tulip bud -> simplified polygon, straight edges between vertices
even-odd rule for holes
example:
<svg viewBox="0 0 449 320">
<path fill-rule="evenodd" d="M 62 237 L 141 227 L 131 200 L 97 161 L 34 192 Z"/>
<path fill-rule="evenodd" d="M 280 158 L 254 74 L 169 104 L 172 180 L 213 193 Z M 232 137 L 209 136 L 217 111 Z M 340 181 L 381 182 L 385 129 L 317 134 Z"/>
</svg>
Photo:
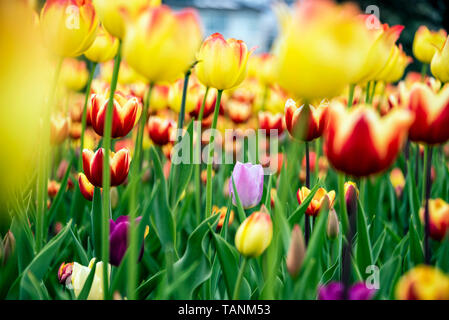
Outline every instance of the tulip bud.
<svg viewBox="0 0 449 320">
<path fill-rule="evenodd" d="M 238 229 L 235 236 L 235 244 L 238 251 L 243 255 L 249 257 L 257 257 L 261 255 L 269 245 L 271 243 L 273 230 L 271 218 L 264 205 L 262 205 L 261 210 L 253 213 L 247 218 L 243 222 Z"/>
<path fill-rule="evenodd" d="M 349 181 L 345 183 L 344 188 L 345 196 L 345 200 L 347 211 L 349 216 L 351 216 L 357 212 L 357 204 L 359 192 L 354 182 Z"/>
<path fill-rule="evenodd" d="M 339 223 L 337 215 L 334 209 L 331 209 L 329 212 L 327 224 L 327 235 L 330 239 L 334 239 L 338 236 L 339 230 Z"/>
<path fill-rule="evenodd" d="M 395 191 L 397 197 L 400 198 L 402 194 L 405 184 L 405 179 L 401 169 L 397 168 L 395 168 L 391 171 L 390 176 L 390 181 Z"/>
<path fill-rule="evenodd" d="M 229 192 L 232 196 L 233 205 L 237 205 L 234 193 L 233 180 L 242 206 L 246 209 L 256 206 L 261 200 L 263 192 L 264 175 L 262 166 L 258 164 L 253 166 L 251 163 L 242 163 L 238 161 L 235 166 L 232 173 L 232 177 L 229 182 Z"/>
<path fill-rule="evenodd" d="M 128 246 L 128 232 L 130 224 L 129 221 L 128 216 L 119 216 L 115 221 L 110 218 L 110 234 L 109 238 L 110 246 L 110 263 L 115 266 L 119 266 L 124 256 Z M 139 262 L 142 258 L 144 250 L 144 243 L 142 242 L 138 259 Z M 140 222 L 141 217 L 137 217 L 135 220 L 136 224 Z M 144 235 L 148 234 L 147 228 Z"/>
<path fill-rule="evenodd" d="M 67 263 L 63 262 L 60 266 L 58 272 L 58 280 L 60 284 L 65 284 L 67 287 L 71 282 L 71 278 L 73 267 L 73 262 L 69 263 Z"/>
<path fill-rule="evenodd" d="M 300 227 L 296 224 L 292 231 L 289 250 L 288 251 L 286 262 L 288 272 L 292 277 L 296 277 L 298 275 L 306 253 L 305 241 L 304 240 L 303 233 Z"/>
<path fill-rule="evenodd" d="M 14 236 L 12 232 L 9 230 L 6 234 L 3 240 L 3 251 L 4 249 L 3 255 L 4 255 L 3 260 L 4 264 L 8 259 L 8 258 L 14 254 L 15 249 L 16 245 L 16 241 Z"/>
</svg>

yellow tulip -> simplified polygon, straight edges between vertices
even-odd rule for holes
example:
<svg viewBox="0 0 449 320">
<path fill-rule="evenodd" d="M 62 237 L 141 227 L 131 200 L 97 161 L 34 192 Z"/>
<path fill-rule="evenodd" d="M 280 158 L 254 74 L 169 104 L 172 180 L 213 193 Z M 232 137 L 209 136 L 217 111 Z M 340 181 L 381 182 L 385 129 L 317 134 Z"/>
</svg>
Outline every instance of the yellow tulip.
<svg viewBox="0 0 449 320">
<path fill-rule="evenodd" d="M 84 53 L 87 58 L 91 61 L 97 63 L 101 63 L 106 62 L 114 58 L 118 50 L 119 42 L 117 38 L 115 38 L 109 34 L 102 28 L 100 27 L 97 35 L 93 43 L 89 49 Z"/>
<path fill-rule="evenodd" d="M 439 80 L 444 83 L 449 83 L 449 36 L 445 42 L 441 49 L 436 50 L 431 62 L 431 71 L 434 76 Z"/>
<path fill-rule="evenodd" d="M 90 0 L 81 1 L 77 0 L 47 0 L 41 12 L 40 22 L 43 38 L 45 44 L 53 54 L 63 57 L 75 57 L 80 55 L 86 51 L 94 41 L 99 24 L 98 17 Z"/>
<path fill-rule="evenodd" d="M 415 34 L 413 45 L 413 53 L 416 58 L 423 63 L 429 64 L 431 61 L 437 49 L 438 48 L 442 48 L 446 38 L 446 32 L 443 28 L 438 31 L 431 31 L 425 26 L 420 26 Z"/>
<path fill-rule="evenodd" d="M 89 73 L 87 69 L 85 61 L 69 58 L 65 59 L 62 65 L 60 76 L 61 81 L 67 89 L 75 91 L 79 91 L 85 87 L 88 79 Z"/>
<path fill-rule="evenodd" d="M 136 83 L 145 82 L 145 79 L 132 68 L 129 65 L 125 60 L 122 60 L 120 66 L 120 70 L 118 78 L 118 83 L 122 85 L 128 85 Z M 114 64 L 113 60 L 107 62 L 102 64 L 100 70 L 100 78 L 107 83 L 111 82 Z M 94 88 L 98 84 L 96 81 Z"/>
<path fill-rule="evenodd" d="M 401 45 L 395 46 L 387 64 L 380 74 L 376 76 L 376 80 L 383 81 L 387 83 L 392 83 L 400 80 L 404 74 L 406 67 L 412 62 L 412 58 L 406 55 L 403 50 Z"/>
<path fill-rule="evenodd" d="M 175 13 L 168 6 L 162 6 L 149 8 L 142 12 L 136 20 L 127 26 L 127 32 L 123 44 L 123 55 L 129 65 L 142 75 L 150 82 L 154 83 L 167 82 L 171 82 L 182 76 L 191 66 L 194 63 L 196 50 L 199 48 L 202 37 L 202 33 L 198 16 L 195 10 L 191 9 L 185 9 Z"/>
<path fill-rule="evenodd" d="M 242 255 L 250 257 L 257 257 L 261 255 L 269 245 L 272 239 L 272 222 L 269 214 L 263 205 L 261 211 L 254 212 L 247 218 L 243 222 L 239 227 L 235 236 L 235 244 L 238 250 Z"/>
<path fill-rule="evenodd" d="M 125 34 L 126 26 L 125 21 L 127 17 L 134 20 L 142 9 L 148 6 L 158 6 L 162 0 L 93 0 L 96 10 L 105 29 L 112 35 L 122 40 Z"/>
<path fill-rule="evenodd" d="M 293 16 L 288 18 L 290 22 L 286 24 L 286 30 L 280 36 L 278 59 L 278 80 L 280 85 L 298 98 L 302 98 L 309 101 L 318 98 L 331 98 L 341 93 L 346 85 L 354 81 L 364 64 L 372 43 L 367 27 L 359 17 L 360 11 L 355 5 L 348 3 L 339 6 L 331 1 L 315 0 L 304 0 L 297 3 Z"/>
<path fill-rule="evenodd" d="M 246 44 L 241 40 L 237 40 L 232 38 L 225 40 L 223 36 L 218 33 L 214 33 L 207 38 L 203 43 L 197 55 L 198 63 L 196 67 L 196 71 L 198 78 L 205 86 L 215 88 L 219 90 L 224 90 L 234 88 L 241 84 L 246 77 L 247 73 L 247 63 L 252 51 L 248 51 Z"/>
<path fill-rule="evenodd" d="M 92 259 L 87 267 L 79 264 L 76 262 L 73 263 L 71 278 L 71 282 L 76 298 L 80 294 L 92 268 L 94 263 L 95 263 L 95 259 Z M 95 275 L 93 280 L 89 294 L 87 298 L 89 300 L 104 300 L 103 279 L 103 262 L 101 261 L 96 263 Z M 111 267 L 108 263 L 108 274 L 110 277 Z"/>
<path fill-rule="evenodd" d="M 424 265 L 419 265 L 402 276 L 397 283 L 395 291 L 396 298 L 400 300 L 449 300 L 449 277 L 435 267 Z"/>
<path fill-rule="evenodd" d="M 189 113 L 194 110 L 197 106 L 200 98 L 200 95 L 204 90 L 202 86 L 194 76 L 192 76 L 189 82 L 187 90 L 186 102 L 185 107 L 185 112 Z M 184 84 L 184 79 L 180 79 L 170 86 L 168 95 L 168 99 L 169 107 L 175 112 L 179 113 L 182 99 L 182 95 Z"/>
</svg>

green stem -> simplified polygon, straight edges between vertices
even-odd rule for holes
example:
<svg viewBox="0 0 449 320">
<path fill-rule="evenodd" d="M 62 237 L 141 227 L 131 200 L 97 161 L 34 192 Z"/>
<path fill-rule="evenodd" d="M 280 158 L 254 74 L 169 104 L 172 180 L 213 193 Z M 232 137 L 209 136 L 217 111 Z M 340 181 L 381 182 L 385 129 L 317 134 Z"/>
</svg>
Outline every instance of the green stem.
<svg viewBox="0 0 449 320">
<path fill-rule="evenodd" d="M 44 240 L 45 213 L 47 206 L 47 191 L 49 168 L 49 153 L 50 131 L 50 122 L 51 112 L 53 109 L 55 102 L 55 94 L 62 64 L 63 58 L 60 58 L 56 66 L 51 92 L 50 93 L 49 106 L 43 110 L 42 139 L 42 143 L 39 144 L 39 168 L 37 182 L 37 190 L 36 195 L 37 199 L 36 226 L 36 239 L 35 244 L 36 252 L 39 252 L 42 247 Z"/>
<path fill-rule="evenodd" d="M 356 85 L 354 84 L 350 84 L 349 89 L 349 93 L 347 105 L 348 108 L 351 108 L 352 104 L 353 104 L 353 100 L 355 88 Z"/>
<path fill-rule="evenodd" d="M 347 234 L 347 232 L 349 228 L 349 221 L 346 206 L 344 189 L 345 177 L 343 173 L 338 173 L 338 192 L 340 207 L 340 211 L 343 229 L 343 234 Z"/>
<path fill-rule="evenodd" d="M 424 226 L 425 232 L 424 247 L 424 251 L 425 263 L 429 265 L 431 261 L 430 235 L 430 225 L 429 204 L 429 200 L 431 193 L 431 172 L 432 154 L 433 150 L 432 146 L 427 145 L 425 151 L 425 163 L 424 168 L 425 172 L 424 177 L 424 204 L 425 208 L 424 215 Z"/>
<path fill-rule="evenodd" d="M 376 88 L 378 82 L 376 81 L 374 81 L 373 84 L 372 92 L 369 99 L 369 103 L 372 104 L 374 99 Z"/>
<path fill-rule="evenodd" d="M 247 257 L 243 257 L 242 263 L 240 267 L 236 283 L 234 289 L 232 300 L 237 300 L 239 296 L 241 284 L 246 267 L 248 262 L 248 258 Z"/>
<path fill-rule="evenodd" d="M 214 130 L 216 129 L 219 111 L 220 103 L 222 95 L 223 90 L 217 90 L 217 97 L 211 129 L 211 134 L 209 144 L 209 152 L 207 162 L 207 173 L 206 196 L 206 217 L 209 217 L 211 213 L 212 203 L 212 167 L 214 151 Z"/>
<path fill-rule="evenodd" d="M 114 96 L 117 85 L 119 71 L 121 59 L 121 50 L 122 42 L 120 42 L 118 52 L 115 59 L 112 77 L 110 87 L 110 94 L 106 111 L 103 138 L 104 157 L 103 160 L 103 179 L 102 183 L 103 187 L 102 210 L 102 249 L 103 275 L 103 280 L 104 298 L 109 300 L 109 279 L 108 274 L 109 252 L 109 223 L 111 206 L 110 201 L 110 166 L 109 162 L 111 142 L 112 123 L 113 115 L 113 106 Z"/>
<path fill-rule="evenodd" d="M 422 64 L 421 73 L 421 81 L 424 82 L 426 77 L 427 73 L 428 64 L 424 63 Z"/>
<path fill-rule="evenodd" d="M 97 63 L 92 63 L 91 68 L 90 74 L 88 80 L 85 95 L 85 99 L 83 108 L 82 119 L 82 126 L 80 140 L 80 151 L 77 170 L 80 171 L 82 170 L 82 153 L 84 146 L 84 139 L 87 119 L 87 106 L 89 99 L 92 81 L 94 76 L 97 65 Z"/>
<path fill-rule="evenodd" d="M 196 188 L 195 192 L 196 210 L 196 221 L 198 226 L 201 220 L 201 140 L 202 122 L 204 111 L 205 106 L 209 90 L 209 87 L 207 87 L 204 95 L 198 118 L 199 131 L 197 137 L 197 147 L 196 154 L 198 155 L 200 163 L 195 165 L 195 182 Z"/>
<path fill-rule="evenodd" d="M 371 91 L 370 93 L 371 81 L 368 81 L 367 83 L 365 95 L 365 103 L 369 103 L 370 95 Z"/>
</svg>

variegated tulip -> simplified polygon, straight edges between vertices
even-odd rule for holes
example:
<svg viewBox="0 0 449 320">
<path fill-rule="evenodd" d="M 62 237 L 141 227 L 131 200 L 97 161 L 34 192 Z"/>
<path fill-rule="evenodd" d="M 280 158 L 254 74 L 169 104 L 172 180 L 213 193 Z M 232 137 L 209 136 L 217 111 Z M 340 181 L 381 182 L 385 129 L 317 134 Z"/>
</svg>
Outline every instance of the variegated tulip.
<svg viewBox="0 0 449 320">
<path fill-rule="evenodd" d="M 142 110 L 142 104 L 136 97 L 130 96 L 126 96 L 117 90 L 114 95 L 113 111 L 113 115 L 111 137 L 114 138 L 124 137 L 129 133 L 140 118 Z M 106 91 L 103 95 L 97 94 L 93 94 L 91 97 L 91 101 L 90 110 L 88 111 L 88 115 L 93 128 L 98 135 L 102 136 L 104 128 L 106 112 L 109 100 L 109 91 Z"/>
<path fill-rule="evenodd" d="M 328 103 L 324 99 L 317 108 L 309 104 L 305 104 L 299 107 L 296 104 L 292 99 L 288 99 L 285 105 L 285 121 L 286 127 L 292 137 L 297 140 L 304 141 L 311 141 L 321 136 L 325 129 L 327 124 L 326 121 Z"/>
<path fill-rule="evenodd" d="M 416 32 L 413 43 L 413 53 L 416 58 L 423 63 L 429 64 L 438 48 L 442 48 L 446 38 L 447 34 L 445 30 L 441 29 L 438 31 L 431 31 L 425 26 L 420 26 Z"/>
<path fill-rule="evenodd" d="M 220 208 L 214 205 L 212 209 L 212 215 L 219 214 L 219 220 L 217 226 L 217 230 L 219 230 L 223 227 L 226 217 L 227 212 L 227 208 L 228 207 L 224 206 Z M 234 211 L 232 210 L 230 210 L 228 221 L 228 225 L 229 227 L 232 223 L 234 219 Z"/>
<path fill-rule="evenodd" d="M 95 152 L 84 148 L 82 155 L 83 159 L 83 169 L 86 176 L 90 183 L 97 187 L 102 187 L 103 159 L 104 149 L 100 148 Z M 117 186 L 123 183 L 126 179 L 128 175 L 130 163 L 129 149 L 122 149 L 115 153 L 111 151 L 110 154 L 110 164 L 111 186 Z"/>
<path fill-rule="evenodd" d="M 397 109 L 390 112 L 384 117 L 381 118 L 372 108 L 361 105 L 350 110 L 346 110 L 344 106 L 339 102 L 335 102 L 329 109 L 328 127 L 325 135 L 324 150 L 327 157 L 331 165 L 338 170 L 357 177 L 366 176 L 380 172 L 387 169 L 395 160 L 407 134 L 407 132 L 413 120 L 413 116 L 408 110 Z"/>
<path fill-rule="evenodd" d="M 270 130 L 276 130 L 276 131 L 279 136 L 283 133 L 284 129 L 284 121 L 283 116 L 281 113 L 273 114 L 270 112 L 259 112 L 258 116 L 259 118 L 259 128 L 263 130 L 266 130 L 266 134 L 270 136 Z"/>
<path fill-rule="evenodd" d="M 402 300 L 449 300 L 449 277 L 437 268 L 432 266 L 420 265 L 410 270 L 402 276 L 396 284 L 395 293 L 397 299 Z"/>
<path fill-rule="evenodd" d="M 43 39 L 45 44 L 53 54 L 62 57 L 75 57 L 80 55 L 86 51 L 94 41 L 99 23 L 98 17 L 95 11 L 91 0 L 48 0 L 42 9 L 40 19 L 40 26 L 42 31 Z"/>
<path fill-rule="evenodd" d="M 430 232 L 430 236 L 434 239 L 438 241 L 443 240 L 449 229 L 449 204 L 439 197 L 438 199 L 429 199 L 429 210 Z M 419 213 L 422 222 L 424 223 L 425 218 L 424 217 L 425 209 L 421 208 Z"/>
<path fill-rule="evenodd" d="M 196 67 L 196 73 L 199 79 L 205 86 L 215 88 L 219 90 L 231 89 L 241 84 L 247 75 L 247 62 L 252 51 L 248 51 L 246 44 L 242 40 L 238 40 L 231 38 L 226 40 L 220 33 L 215 33 L 206 38 L 201 47 L 197 55 L 198 63 Z"/>
<path fill-rule="evenodd" d="M 165 145 L 171 141 L 172 131 L 176 128 L 176 124 L 173 120 L 160 117 L 156 116 L 150 116 L 148 123 L 148 131 L 150 139 L 156 144 L 161 146 Z"/>
<path fill-rule="evenodd" d="M 329 207 L 331 208 L 335 199 L 335 192 L 336 191 L 332 190 L 328 192 L 323 188 L 319 188 L 316 192 L 307 208 L 305 213 L 310 216 L 316 216 L 318 215 L 325 197 L 329 198 Z M 304 201 L 310 193 L 310 191 L 307 187 L 303 186 L 304 187 L 299 188 L 297 192 L 297 199 L 299 204 L 303 203 Z"/>
<path fill-rule="evenodd" d="M 95 186 L 91 183 L 90 182 L 84 173 L 79 173 L 78 180 L 78 182 L 81 194 L 85 197 L 84 198 L 88 200 L 88 201 L 92 201 L 93 199 L 94 192 Z"/>
<path fill-rule="evenodd" d="M 250 117 L 251 117 L 252 113 L 252 109 L 251 105 L 245 102 L 241 102 L 236 100 L 231 100 L 227 102 L 226 107 L 226 111 L 229 117 L 234 123 L 238 124 L 247 122 Z"/>
</svg>

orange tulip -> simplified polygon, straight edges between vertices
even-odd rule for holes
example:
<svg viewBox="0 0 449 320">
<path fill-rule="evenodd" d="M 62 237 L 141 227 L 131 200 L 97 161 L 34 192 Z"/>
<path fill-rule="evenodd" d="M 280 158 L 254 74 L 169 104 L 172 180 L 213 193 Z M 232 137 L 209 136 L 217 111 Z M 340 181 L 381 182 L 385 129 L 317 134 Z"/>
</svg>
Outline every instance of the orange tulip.
<svg viewBox="0 0 449 320">
<path fill-rule="evenodd" d="M 303 105 L 298 108 L 293 100 L 289 98 L 285 105 L 285 121 L 286 127 L 292 137 L 297 140 L 304 141 L 311 141 L 321 136 L 326 126 L 326 114 L 325 110 L 327 109 L 328 105 L 325 101 L 321 102 L 318 107 L 308 104 Z"/>
<path fill-rule="evenodd" d="M 388 168 L 394 161 L 402 145 L 408 130 L 413 120 L 413 116 L 409 111 L 400 109 L 393 110 L 384 117 L 381 118 L 372 108 L 361 105 L 348 111 L 340 102 L 335 102 L 329 109 L 328 128 L 325 135 L 324 149 L 329 162 L 338 170 L 357 177 L 364 176 L 380 172 Z"/>
<path fill-rule="evenodd" d="M 54 180 L 52 180 L 48 182 L 48 187 L 47 185 L 48 191 L 48 195 L 50 198 L 54 198 L 58 193 L 60 189 L 60 183 Z"/>
<path fill-rule="evenodd" d="M 305 213 L 310 216 L 318 216 L 322 204 L 326 196 L 328 197 L 329 201 L 329 207 L 332 208 L 335 197 L 335 191 L 333 190 L 328 192 L 323 188 L 319 188 L 313 197 L 312 200 L 307 208 Z M 300 205 L 307 197 L 310 193 L 310 191 L 307 187 L 303 186 L 304 187 L 299 188 L 297 192 L 297 200 Z"/>
<path fill-rule="evenodd" d="M 79 173 L 78 180 L 80 191 L 83 196 L 89 201 L 92 201 L 93 197 L 94 191 L 95 186 L 92 184 L 90 182 L 84 173 Z"/>
<path fill-rule="evenodd" d="M 447 233 L 449 229 L 449 204 L 442 199 L 438 198 L 439 199 L 429 199 L 429 207 L 430 229 L 430 235 L 434 240 L 440 241 L 444 238 Z M 424 208 L 421 208 L 419 214 L 420 212 L 420 218 L 424 223 Z"/>
<path fill-rule="evenodd" d="M 219 221 L 217 225 L 217 230 L 219 230 L 222 228 L 225 221 L 226 216 L 227 212 L 227 207 L 225 206 L 218 208 L 217 206 L 213 206 L 212 211 L 212 215 L 217 214 L 219 214 Z M 231 210 L 229 216 L 228 221 L 228 225 L 229 227 L 232 223 L 234 219 L 234 212 L 235 211 Z"/>
<path fill-rule="evenodd" d="M 414 83 L 404 104 L 408 109 L 414 113 L 415 117 L 409 131 L 409 136 L 410 140 L 431 144 L 439 144 L 449 140 L 449 86 L 445 87 L 437 94 L 425 84 L 419 83 Z"/>
<path fill-rule="evenodd" d="M 169 143 L 172 135 L 172 131 L 176 128 L 176 123 L 172 120 L 163 118 L 156 116 L 150 116 L 148 123 L 148 130 L 150 139 L 156 144 L 161 146 L 165 145 Z"/>
<path fill-rule="evenodd" d="M 83 169 L 86 176 L 90 183 L 97 187 L 102 187 L 103 180 L 102 180 L 104 148 L 100 148 L 95 153 L 88 149 L 84 149 L 82 154 L 83 160 Z M 117 186 L 123 183 L 126 179 L 128 175 L 130 163 L 129 149 L 122 149 L 115 153 L 110 151 L 110 164 L 111 186 Z"/>
<path fill-rule="evenodd" d="M 142 111 L 142 105 L 136 97 L 130 96 L 126 96 L 120 92 L 115 92 L 114 96 L 113 111 L 113 116 L 111 136 L 113 138 L 125 137 L 132 129 L 139 119 Z M 106 111 L 109 100 L 109 93 L 107 90 L 104 95 L 94 94 L 91 97 L 91 105 L 88 114 L 90 121 L 95 132 L 101 136 L 103 135 Z"/>
<path fill-rule="evenodd" d="M 273 114 L 269 112 L 259 112 L 259 128 L 267 131 L 266 132 L 266 133 L 269 137 L 270 133 L 270 130 L 276 130 L 279 136 L 283 133 L 284 129 L 283 116 L 281 113 Z"/>
</svg>

